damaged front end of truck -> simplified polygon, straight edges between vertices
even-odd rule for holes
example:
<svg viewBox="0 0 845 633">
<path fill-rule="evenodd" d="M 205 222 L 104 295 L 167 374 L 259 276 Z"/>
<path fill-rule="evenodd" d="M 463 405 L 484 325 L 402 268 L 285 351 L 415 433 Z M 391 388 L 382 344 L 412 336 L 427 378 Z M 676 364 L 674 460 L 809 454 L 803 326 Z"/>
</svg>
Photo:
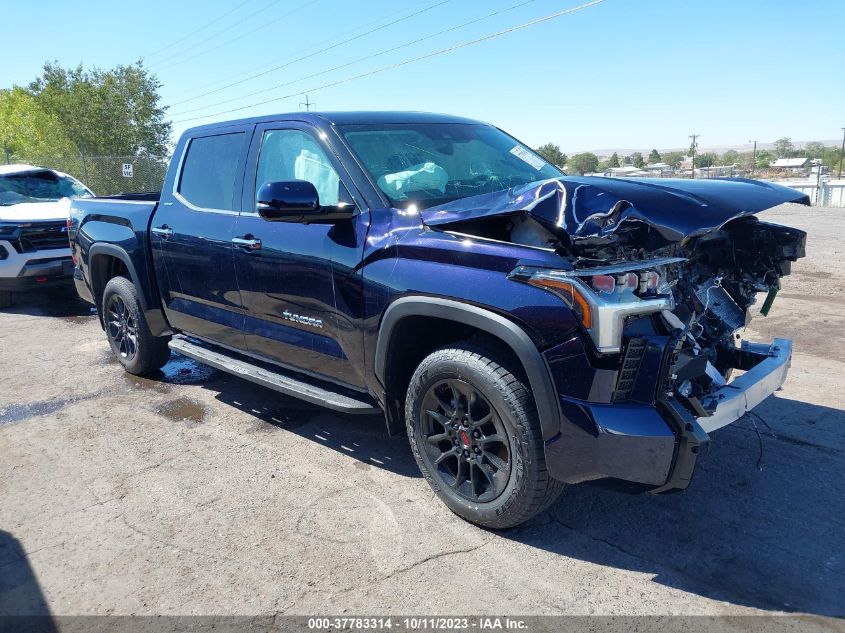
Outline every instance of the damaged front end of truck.
<svg viewBox="0 0 845 633">
<path fill-rule="evenodd" d="M 810 204 L 807 195 L 770 183 L 742 179 L 633 181 L 620 179 L 565 177 L 507 191 L 466 198 L 422 211 L 423 222 L 434 228 L 554 250 L 561 257 L 561 266 L 517 265 L 509 278 L 527 283 L 558 295 L 577 316 L 589 348 L 586 354 L 599 377 L 579 391 L 568 377 L 580 371 L 575 358 L 586 355 L 565 343 L 545 354 L 559 387 L 562 415 L 573 424 L 547 446 L 547 457 L 554 454 L 555 476 L 570 483 L 591 479 L 624 479 L 660 493 L 687 487 L 700 445 L 709 440 L 708 433 L 737 420 L 783 384 L 791 357 L 791 341 L 779 338 L 768 344 L 742 341 L 742 332 L 755 311 L 766 315 L 792 263 L 804 255 L 806 235 L 803 231 L 758 220 L 754 214 L 783 203 Z M 626 464 L 626 454 L 642 456 Z"/>
</svg>

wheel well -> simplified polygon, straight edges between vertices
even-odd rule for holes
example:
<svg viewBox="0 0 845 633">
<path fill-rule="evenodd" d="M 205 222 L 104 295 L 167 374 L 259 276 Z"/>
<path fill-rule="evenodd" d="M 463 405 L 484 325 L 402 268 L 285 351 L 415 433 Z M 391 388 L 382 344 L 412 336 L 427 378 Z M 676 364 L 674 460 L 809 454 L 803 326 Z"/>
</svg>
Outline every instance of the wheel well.
<svg viewBox="0 0 845 633">
<path fill-rule="evenodd" d="M 106 285 L 110 279 L 119 276 L 131 277 L 127 266 L 121 259 L 115 256 L 106 254 L 101 254 L 92 257 L 90 268 L 92 290 L 97 306 L 100 306 L 103 292 Z"/>
<path fill-rule="evenodd" d="M 527 387 L 529 386 L 520 360 L 511 348 L 501 339 L 485 331 L 469 325 L 448 319 L 428 316 L 406 316 L 399 321 L 392 330 L 386 356 L 385 389 L 388 430 L 391 435 L 404 431 L 404 411 L 405 395 L 412 375 L 423 359 L 434 351 L 450 344 L 462 341 L 471 341 L 496 354 L 497 359 L 508 363 L 508 367 L 519 373 Z"/>
</svg>

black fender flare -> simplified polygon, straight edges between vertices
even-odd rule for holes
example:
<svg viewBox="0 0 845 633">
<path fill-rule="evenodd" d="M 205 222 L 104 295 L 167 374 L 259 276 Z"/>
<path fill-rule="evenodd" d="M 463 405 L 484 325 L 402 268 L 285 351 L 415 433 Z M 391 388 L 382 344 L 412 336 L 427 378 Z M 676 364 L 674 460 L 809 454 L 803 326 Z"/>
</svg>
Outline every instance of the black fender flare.
<svg viewBox="0 0 845 633">
<path fill-rule="evenodd" d="M 140 302 L 144 311 L 148 309 L 146 298 L 141 290 L 142 287 L 135 267 L 128 254 L 125 250 L 115 245 L 106 243 L 94 243 L 88 250 L 88 262 L 90 281 L 92 285 L 92 291 L 94 291 L 93 285 L 93 281 L 95 277 L 93 266 L 95 258 L 99 255 L 107 255 L 119 259 L 126 267 L 129 273 L 131 280 L 137 289 Z M 96 298 L 96 292 L 93 292 Z"/>
<path fill-rule="evenodd" d="M 379 382 L 384 386 L 387 367 L 387 355 L 394 328 L 403 318 L 411 316 L 428 316 L 449 320 L 468 325 L 492 335 L 509 346 L 522 363 L 535 401 L 544 441 L 548 441 L 560 432 L 560 408 L 549 368 L 543 356 L 526 332 L 514 322 L 490 310 L 453 300 L 426 296 L 409 296 L 397 299 L 388 306 L 382 319 L 377 338 L 374 365 L 374 373 Z"/>
<path fill-rule="evenodd" d="M 97 297 L 93 287 L 94 272 L 91 268 L 96 256 L 105 255 L 117 258 L 126 266 L 130 279 L 135 287 L 143 312 L 153 336 L 166 336 L 173 333 L 160 306 L 151 305 L 144 291 L 144 287 L 130 256 L 124 249 L 113 244 L 97 242 L 90 246 L 88 253 L 89 281 L 92 293 L 96 302 Z M 103 324 L 101 315 L 101 325 Z"/>
</svg>

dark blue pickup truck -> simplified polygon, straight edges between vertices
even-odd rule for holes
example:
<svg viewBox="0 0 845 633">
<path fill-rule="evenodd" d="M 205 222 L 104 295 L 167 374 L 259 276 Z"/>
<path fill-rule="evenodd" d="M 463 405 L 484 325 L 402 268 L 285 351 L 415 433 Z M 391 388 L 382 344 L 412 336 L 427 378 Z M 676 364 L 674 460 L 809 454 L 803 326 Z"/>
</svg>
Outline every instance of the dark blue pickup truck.
<svg viewBox="0 0 845 633">
<path fill-rule="evenodd" d="M 153 373 L 167 362 L 171 350 L 268 387 L 349 414 L 384 412 L 389 434 L 407 432 L 414 456 L 430 485 L 455 513 L 482 526 L 501 528 L 519 524 L 551 504 L 565 484 L 599 479 L 655 494 L 687 488 L 707 434 L 739 418 L 784 383 L 792 342 L 750 343 L 739 338 L 758 293 L 767 293 L 761 311 L 766 314 L 792 262 L 804 255 L 805 233 L 757 220 L 753 214 L 784 202 L 809 203 L 795 190 L 750 180 L 635 180 L 567 176 L 523 144 L 490 124 L 430 113 L 293 113 L 191 128 L 179 140 L 161 194 L 131 194 L 73 201 L 70 227 L 77 291 L 97 308 L 111 348 L 129 373 Z"/>
</svg>

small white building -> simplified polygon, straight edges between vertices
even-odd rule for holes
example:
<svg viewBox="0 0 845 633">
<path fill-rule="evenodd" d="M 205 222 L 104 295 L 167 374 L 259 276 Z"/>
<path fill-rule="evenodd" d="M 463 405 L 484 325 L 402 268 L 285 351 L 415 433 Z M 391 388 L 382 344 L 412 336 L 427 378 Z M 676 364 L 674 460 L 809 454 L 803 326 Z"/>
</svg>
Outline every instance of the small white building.
<svg viewBox="0 0 845 633">
<path fill-rule="evenodd" d="M 806 157 L 797 157 L 795 158 L 782 158 L 777 160 L 770 164 L 770 168 L 782 169 L 794 172 L 803 171 L 806 167 L 810 160 Z"/>
</svg>

